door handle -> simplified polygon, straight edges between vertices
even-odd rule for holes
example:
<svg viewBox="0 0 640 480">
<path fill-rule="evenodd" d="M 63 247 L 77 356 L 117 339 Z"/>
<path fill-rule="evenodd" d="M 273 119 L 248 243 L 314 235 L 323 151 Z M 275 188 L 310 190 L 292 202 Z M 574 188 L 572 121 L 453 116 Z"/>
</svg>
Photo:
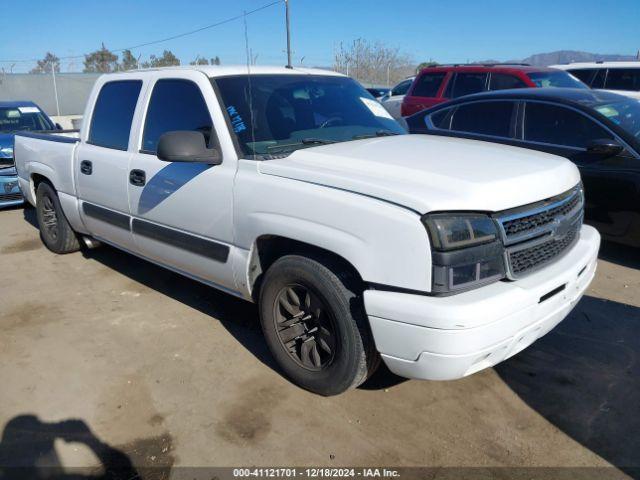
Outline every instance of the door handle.
<svg viewBox="0 0 640 480">
<path fill-rule="evenodd" d="M 139 186 L 144 186 L 146 182 L 146 175 L 145 171 L 136 169 L 130 171 L 129 180 L 132 185 Z"/>
<path fill-rule="evenodd" d="M 80 169 L 81 173 L 87 175 L 91 175 L 92 173 L 92 163 L 91 161 L 83 160 L 80 164 Z"/>
</svg>

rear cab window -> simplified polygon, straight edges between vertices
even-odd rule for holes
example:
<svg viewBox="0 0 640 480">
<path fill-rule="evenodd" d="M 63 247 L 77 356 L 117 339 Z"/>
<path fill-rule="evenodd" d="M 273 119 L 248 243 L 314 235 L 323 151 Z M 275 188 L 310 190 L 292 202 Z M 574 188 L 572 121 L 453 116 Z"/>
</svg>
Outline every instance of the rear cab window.
<svg viewBox="0 0 640 480">
<path fill-rule="evenodd" d="M 105 83 L 100 90 L 93 110 L 87 143 L 102 147 L 126 151 L 128 149 L 129 139 L 133 117 L 142 85 L 142 80 L 120 80 Z"/>
<path fill-rule="evenodd" d="M 433 73 L 424 73 L 417 79 L 410 96 L 425 97 L 436 97 L 446 75 L 446 72 L 435 72 Z"/>
</svg>

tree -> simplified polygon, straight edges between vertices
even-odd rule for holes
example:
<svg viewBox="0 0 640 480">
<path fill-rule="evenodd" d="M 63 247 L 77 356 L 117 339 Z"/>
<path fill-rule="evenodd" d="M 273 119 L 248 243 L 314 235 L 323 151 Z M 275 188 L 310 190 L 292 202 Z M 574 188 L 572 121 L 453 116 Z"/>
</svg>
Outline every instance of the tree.
<svg viewBox="0 0 640 480">
<path fill-rule="evenodd" d="M 409 75 L 413 74 L 415 65 L 407 55 L 400 52 L 398 48 L 389 47 L 380 42 L 372 42 L 359 37 L 346 47 L 341 42 L 334 54 L 334 70 L 345 73 L 358 80 L 375 84 L 393 84 Z"/>
<path fill-rule="evenodd" d="M 106 73 L 116 71 L 118 68 L 118 56 L 106 48 L 103 42 L 101 49 L 95 51 L 85 56 L 84 65 L 84 73 Z"/>
<path fill-rule="evenodd" d="M 132 54 L 131 50 L 127 49 L 122 52 L 122 59 L 119 65 L 118 69 L 122 71 L 134 70 L 138 68 L 138 60 Z"/>
<path fill-rule="evenodd" d="M 439 65 L 438 62 L 436 62 L 430 59 L 429 61 L 420 63 L 417 67 L 416 69 L 416 73 L 417 73 L 424 68 L 436 67 Z"/>
<path fill-rule="evenodd" d="M 191 61 L 190 64 L 191 65 L 210 65 L 209 60 L 208 60 L 205 58 L 198 55 L 195 60 Z"/>
<path fill-rule="evenodd" d="M 45 56 L 42 60 L 37 60 L 37 66 L 30 71 L 30 73 L 34 74 L 51 73 L 53 65 L 56 73 L 60 72 L 60 59 L 54 54 L 48 51 Z"/>
<path fill-rule="evenodd" d="M 217 56 L 216 56 L 210 60 L 211 65 L 220 65 L 221 63 L 220 58 Z"/>
<path fill-rule="evenodd" d="M 155 55 L 151 55 L 149 61 L 142 64 L 143 68 L 153 68 L 169 66 L 180 66 L 180 61 L 172 52 L 168 50 L 164 50 L 162 57 L 156 57 Z"/>
</svg>

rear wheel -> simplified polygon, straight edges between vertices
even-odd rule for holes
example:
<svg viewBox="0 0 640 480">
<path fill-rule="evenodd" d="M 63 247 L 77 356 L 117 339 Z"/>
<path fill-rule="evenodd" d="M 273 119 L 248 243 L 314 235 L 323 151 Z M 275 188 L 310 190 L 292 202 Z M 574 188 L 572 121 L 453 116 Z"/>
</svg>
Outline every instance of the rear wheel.
<svg viewBox="0 0 640 480">
<path fill-rule="evenodd" d="M 277 260 L 265 274 L 260 296 L 261 325 L 268 345 L 277 362 L 288 377 L 299 386 L 322 395 L 337 395 L 364 382 L 377 366 L 379 357 L 375 349 L 358 290 L 348 279 L 350 275 L 327 262 L 320 262 L 303 256 L 291 255 Z"/>
<path fill-rule="evenodd" d="M 37 186 L 36 197 L 36 210 L 41 239 L 47 248 L 55 253 L 61 254 L 77 251 L 80 247 L 77 236 L 69 224 L 62 210 L 56 191 L 47 182 L 42 182 Z"/>
</svg>

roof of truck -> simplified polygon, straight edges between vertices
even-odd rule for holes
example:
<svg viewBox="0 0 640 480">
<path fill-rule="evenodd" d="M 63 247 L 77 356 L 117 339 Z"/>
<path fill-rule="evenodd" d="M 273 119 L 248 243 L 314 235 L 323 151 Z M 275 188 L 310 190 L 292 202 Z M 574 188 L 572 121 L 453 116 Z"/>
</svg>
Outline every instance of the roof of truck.
<svg viewBox="0 0 640 480">
<path fill-rule="evenodd" d="M 289 68 L 277 66 L 263 66 L 254 65 L 249 67 L 246 65 L 187 65 L 189 66 L 168 67 L 134 70 L 136 71 L 179 70 L 191 70 L 200 71 L 210 77 L 217 77 L 247 74 L 249 72 L 252 74 L 297 74 L 339 76 L 344 76 L 343 74 L 327 70 L 312 68 L 303 68 L 297 67 Z"/>
<path fill-rule="evenodd" d="M 596 62 L 575 62 L 563 64 L 552 65 L 551 68 L 568 69 L 591 68 L 636 68 L 640 67 L 640 61 L 600 61 Z"/>
</svg>

